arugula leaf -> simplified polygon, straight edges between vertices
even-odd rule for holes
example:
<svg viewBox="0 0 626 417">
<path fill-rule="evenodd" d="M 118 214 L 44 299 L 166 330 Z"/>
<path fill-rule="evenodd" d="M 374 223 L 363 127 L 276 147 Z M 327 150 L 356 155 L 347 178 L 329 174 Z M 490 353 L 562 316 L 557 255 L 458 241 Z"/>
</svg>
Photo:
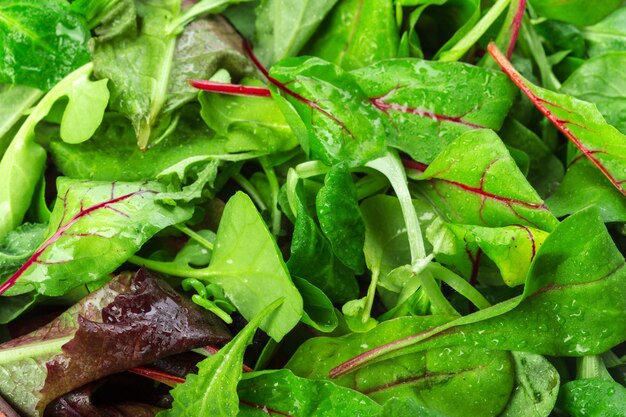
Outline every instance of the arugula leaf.
<svg viewBox="0 0 626 417">
<path fill-rule="evenodd" d="M 0 59 L 4 64 L 0 69 L 0 82 L 24 85 L 47 91 L 68 74 L 90 61 L 91 55 L 87 46 L 89 31 L 84 20 L 79 16 L 71 12 L 69 4 L 63 0 L 5 0 L 0 6 L 0 36 L 4 39 L 0 49 Z"/>
<path fill-rule="evenodd" d="M 359 68 L 387 58 L 396 58 L 399 42 L 398 29 L 396 23 L 393 4 L 387 0 L 375 0 L 365 3 L 361 0 L 341 0 L 332 10 L 316 32 L 315 36 L 304 52 L 308 55 L 313 55 L 334 63 L 348 70 Z"/>
<path fill-rule="evenodd" d="M 187 376 L 185 383 L 179 385 L 170 392 L 174 400 L 171 410 L 166 410 L 158 414 L 159 417 L 166 417 L 187 416 L 191 412 L 200 415 L 212 415 L 228 417 L 234 417 L 238 415 L 239 408 L 237 392 L 237 385 L 242 375 L 243 356 L 246 348 L 251 342 L 254 334 L 261 323 L 269 319 L 271 314 L 281 305 L 284 299 L 278 299 L 263 307 L 246 326 L 225 346 L 213 355 L 198 364 L 198 375 L 191 374 Z"/>
<path fill-rule="evenodd" d="M 20 128 L 0 161 L 0 239 L 21 223 L 33 197 L 35 189 L 41 178 L 46 160 L 46 151 L 35 140 L 35 127 L 51 110 L 55 102 L 64 96 L 69 99 L 61 121 L 61 138 L 68 143 L 79 143 L 90 138 L 102 120 L 104 110 L 107 104 L 109 96 L 105 80 L 93 82 L 89 79 L 93 66 L 88 64 L 68 75 L 45 95 L 29 115 Z"/>
<path fill-rule="evenodd" d="M 587 54 L 591 57 L 598 56 L 608 52 L 626 52 L 626 8 L 618 8 L 605 18 L 593 26 L 589 26 L 583 29 L 583 33 L 587 46 Z"/>
<path fill-rule="evenodd" d="M 0 345 L 0 368 L 4 376 L 0 382 L 0 390 L 19 411 L 29 416 L 40 415 L 51 400 L 84 384 L 108 375 L 150 362 L 159 358 L 211 343 L 224 342 L 230 337 L 222 324 L 215 318 L 177 294 L 165 282 L 155 279 L 141 269 L 136 275 L 123 274 L 72 307 L 48 325 L 29 334 Z"/>
<path fill-rule="evenodd" d="M 538 14 L 546 18 L 563 21 L 574 24 L 578 26 L 587 26 L 597 22 L 616 9 L 620 7 L 621 1 L 617 0 L 607 0 L 599 4 L 595 5 L 583 0 L 530 0 L 529 2 Z"/>
<path fill-rule="evenodd" d="M 295 417 L 375 417 L 380 410 L 380 406 L 373 400 L 362 394 L 336 385 L 329 381 L 313 380 L 297 377 L 290 370 L 282 369 L 250 373 L 244 376 L 238 385 L 237 390 L 239 396 L 241 409 L 238 416 L 263 416 L 269 414 L 289 415 Z"/>
<path fill-rule="evenodd" d="M 494 71 L 460 63 L 444 63 L 410 59 L 397 59 L 378 62 L 370 66 L 352 72 L 359 85 L 368 97 L 373 105 L 386 114 L 398 135 L 388 137 L 387 144 L 409 154 L 414 159 L 423 163 L 429 163 L 462 133 L 473 129 L 488 128 L 496 130 L 500 128 L 516 94 L 512 85 L 500 74 Z"/>
<path fill-rule="evenodd" d="M 497 227 L 518 224 L 535 227 L 542 230 L 551 231 L 558 223 L 536 192 L 528 183 L 500 139 L 492 130 L 473 130 L 465 133 L 445 149 L 429 166 L 420 178 L 422 184 L 421 188 L 440 211 L 452 222 Z"/>
<path fill-rule="evenodd" d="M 165 227 L 183 222 L 192 216 L 192 210 L 181 206 L 167 207 L 159 205 L 156 201 L 159 192 L 166 191 L 160 183 L 116 183 L 77 181 L 61 177 L 57 181 L 57 202 L 51 216 L 45 240 L 19 270 L 0 286 L 0 292 L 9 295 L 23 294 L 34 289 L 41 294 L 59 296 L 82 284 L 95 281 L 116 269 L 143 245 L 150 238 Z"/>
<path fill-rule="evenodd" d="M 494 44 L 490 44 L 489 51 L 503 70 L 511 79 L 528 97 L 539 110 L 607 177 L 621 193 L 626 195 L 626 190 L 622 184 L 626 181 L 626 136 L 612 126 L 608 124 L 594 105 L 563 94 L 556 93 L 536 86 L 529 82 L 520 75 L 497 49 Z"/>
<path fill-rule="evenodd" d="M 572 381 L 563 386 L 561 395 L 559 399 L 559 404 L 563 410 L 573 417 L 580 417 L 587 416 L 591 417 L 614 416 L 619 416 L 626 407 L 626 388 L 622 385 L 616 382 L 603 380 L 599 378 L 591 378 Z"/>
<path fill-rule="evenodd" d="M 263 0 L 256 10 L 257 17 L 256 22 L 256 45 L 255 50 L 264 64 L 269 66 L 284 58 L 296 55 L 311 37 L 326 15 L 338 0 Z"/>
</svg>

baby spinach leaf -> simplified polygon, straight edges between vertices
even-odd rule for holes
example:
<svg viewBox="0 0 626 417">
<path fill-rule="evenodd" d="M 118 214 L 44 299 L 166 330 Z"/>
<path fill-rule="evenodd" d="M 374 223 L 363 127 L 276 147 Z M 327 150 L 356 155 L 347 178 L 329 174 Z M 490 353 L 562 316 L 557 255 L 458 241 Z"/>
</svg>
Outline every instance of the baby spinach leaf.
<svg viewBox="0 0 626 417">
<path fill-rule="evenodd" d="M 64 96 L 69 99 L 61 121 L 61 138 L 68 143 L 78 143 L 89 139 L 100 124 L 109 96 L 105 80 L 93 82 L 89 79 L 93 66 L 88 64 L 68 75 L 42 98 L 21 126 L 0 161 L 0 238 L 20 224 L 29 206 L 44 169 L 46 158 L 46 152 L 34 139 L 36 126 L 51 110 L 55 102 Z"/>
<path fill-rule="evenodd" d="M 559 400 L 560 407 L 566 412 L 573 417 L 618 417 L 626 408 L 626 388 L 618 383 L 613 381 L 608 381 L 596 378 L 571 381 L 564 385 Z"/>
<path fill-rule="evenodd" d="M 614 126 L 624 134 L 626 134 L 626 82 L 620 69 L 626 66 L 626 52 L 619 53 L 609 53 L 588 60 L 571 75 L 563 84 L 561 88 L 562 92 L 591 103 L 595 104 L 608 123 Z"/>
<path fill-rule="evenodd" d="M 583 159 L 578 159 L 570 165 L 560 187 L 545 202 L 556 217 L 563 217 L 589 207 L 596 207 L 605 222 L 621 222 L 626 221 L 626 201 L 624 197 L 590 161 Z"/>
<path fill-rule="evenodd" d="M 460 63 L 445 63 L 411 59 L 398 59 L 382 61 L 352 72 L 359 85 L 369 98 L 372 104 L 387 115 L 397 134 L 388 138 L 387 144 L 407 153 L 414 159 L 423 163 L 430 163 L 444 148 L 461 134 L 469 130 L 482 128 L 499 129 L 502 124 L 516 94 L 513 87 L 502 75 L 494 71 Z"/>
<path fill-rule="evenodd" d="M 587 26 L 596 23 L 603 18 L 619 7 L 622 1 L 617 0 L 607 0 L 599 4 L 593 4 L 583 0 L 530 0 L 529 2 L 537 13 L 545 18 L 563 21 L 574 24 L 578 26 Z"/>
<path fill-rule="evenodd" d="M 263 0 L 256 10 L 257 15 L 256 26 L 256 37 L 255 50 L 264 64 L 269 66 L 284 58 L 296 55 L 314 33 L 326 15 L 338 0 Z"/>
<path fill-rule="evenodd" d="M 45 240 L 19 270 L 0 286 L 0 293 L 7 291 L 7 295 L 23 294 L 34 289 L 41 294 L 59 296 L 82 284 L 96 281 L 117 268 L 133 254 L 150 238 L 165 227 L 182 222 L 191 217 L 193 210 L 181 206 L 169 207 L 159 205 L 156 201 L 159 192 L 166 191 L 160 183 L 113 183 L 77 181 L 61 177 L 57 181 L 58 199 L 51 216 Z"/>
<path fill-rule="evenodd" d="M 265 416 L 269 414 L 284 415 L 296 417 L 373 417 L 377 415 L 381 407 L 363 394 L 338 386 L 329 381 L 313 380 L 297 377 L 290 370 L 282 369 L 245 374 L 237 388 L 241 408 L 238 416 Z"/>
<path fill-rule="evenodd" d="M 167 98 L 168 85 L 172 69 L 176 43 L 176 37 L 167 35 L 162 28 L 179 12 L 180 0 L 167 0 L 159 2 L 152 2 L 148 0 L 140 0 L 136 2 L 137 13 L 142 23 L 137 37 L 121 37 L 97 44 L 94 53 L 94 73 L 98 78 L 109 78 L 111 87 L 111 108 L 125 115 L 132 121 L 136 134 L 139 147 L 145 149 L 148 144 L 153 126 Z"/>
<path fill-rule="evenodd" d="M 623 185 L 626 180 L 626 136 L 607 123 L 598 110 L 593 104 L 562 94 L 553 92 L 534 85 L 522 77 L 494 45 L 490 44 L 489 51 L 503 70 L 511 79 L 528 97 L 539 110 L 607 177 L 622 194 L 626 195 L 626 190 Z"/>
<path fill-rule="evenodd" d="M 342 263 L 358 273 L 362 273 L 364 261 L 363 254 L 363 248 L 365 237 L 365 226 L 359 210 L 357 198 L 357 190 L 350 173 L 345 167 L 335 166 L 326 174 L 325 185 L 320 190 L 316 198 L 316 210 L 321 229 L 330 242 L 333 252 Z"/>
<path fill-rule="evenodd" d="M 402 355 L 367 365 L 348 375 L 332 379 L 335 383 L 364 393 L 378 402 L 383 403 L 392 398 L 413 398 L 421 404 L 450 416 L 496 416 L 506 405 L 513 386 L 513 368 L 509 353 L 459 346 Z M 335 366 L 354 355 L 393 340 L 401 334 L 407 334 L 418 329 L 410 318 L 401 318 L 382 323 L 368 333 L 354 333 L 338 338 L 323 337 L 311 339 L 302 345 L 286 366 L 297 375 L 314 379 L 327 379 L 329 371 Z M 429 316 L 428 320 L 431 324 L 445 322 L 445 318 Z M 472 388 L 468 389 L 466 384 L 471 384 Z"/>
<path fill-rule="evenodd" d="M 244 317 L 250 320 L 277 299 L 284 298 L 284 303 L 261 322 L 260 328 L 278 341 L 299 322 L 302 314 L 303 304 L 302 298 L 290 278 L 289 273 L 276 243 L 263 220 L 248 196 L 240 192 L 229 200 L 223 212 L 209 269 L 210 273 L 209 281 L 218 285 L 223 289 L 226 296 L 237 308 Z"/>
<path fill-rule="evenodd" d="M 511 352 L 515 365 L 515 387 L 508 404 L 500 417 L 548 417 L 551 413 L 558 397 L 560 385 L 560 377 L 558 372 L 550 362 L 542 356 L 523 352 Z"/>
<path fill-rule="evenodd" d="M 31 333 L 0 345 L 0 369 L 4 376 L 0 381 L 0 392 L 18 409 L 27 416 L 40 415 L 51 400 L 82 385 L 108 375 L 151 362 L 159 358 L 208 344 L 227 341 L 229 336 L 222 324 L 212 315 L 196 307 L 189 301 L 175 293 L 165 282 L 158 280 L 141 270 L 135 275 L 123 274 L 72 307 L 48 325 Z"/>
<path fill-rule="evenodd" d="M 396 23 L 394 9 L 392 2 L 387 0 L 378 0 L 368 1 L 366 5 L 363 0 L 340 0 L 323 22 L 315 34 L 314 38 L 304 52 L 308 55 L 313 55 L 334 63 L 348 70 L 359 68 L 372 64 L 383 59 L 395 58 L 398 50 L 399 40 L 398 29 Z"/>
<path fill-rule="evenodd" d="M 323 291 L 306 280 L 293 275 L 292 279 L 303 299 L 303 310 L 302 322 L 322 332 L 331 332 L 338 326 L 338 319 L 333 304 Z"/>
<path fill-rule="evenodd" d="M 254 334 L 263 321 L 269 320 L 270 316 L 280 305 L 285 300 L 277 299 L 268 305 L 264 306 L 236 336 L 225 346 L 214 354 L 198 364 L 198 375 L 191 374 L 187 376 L 185 383 L 176 386 L 171 392 L 174 401 L 171 409 L 161 412 L 157 416 L 166 417 L 187 416 L 190 412 L 200 415 L 211 415 L 227 417 L 234 417 L 238 415 L 239 408 L 237 390 L 237 385 L 242 375 L 243 356 L 246 348 L 252 341 Z"/>
<path fill-rule="evenodd" d="M 626 52 L 626 8 L 621 7 L 617 9 L 605 18 L 593 26 L 589 26 L 583 29 L 583 33 L 587 46 L 587 54 L 591 57 L 598 56 L 608 52 Z"/>
<path fill-rule="evenodd" d="M 505 146 L 494 132 L 489 130 L 474 130 L 463 134 L 443 151 L 432 163 L 420 178 L 423 182 L 421 187 L 438 209 L 452 222 L 493 227 L 498 227 L 516 224 L 531 226 L 542 230 L 551 231 L 558 223 L 556 219 L 548 210 L 544 203 L 519 170 Z"/>
<path fill-rule="evenodd" d="M 601 353 L 622 342 L 626 336 L 626 324 L 620 318 L 626 306 L 625 288 L 626 272 L 624 259 L 612 240 L 596 211 L 586 210 L 573 215 L 562 222 L 546 240 L 531 266 L 522 295 L 425 331 L 416 332 L 411 336 L 399 339 L 364 353 L 342 364 L 331 371 L 331 376 L 340 376 L 389 353 L 409 347 L 412 351 L 444 346 L 467 345 L 495 349 L 516 350 L 554 356 L 577 356 Z M 584 232 L 587 238 L 581 241 L 580 234 Z"/>
<path fill-rule="evenodd" d="M 87 46 L 90 35 L 85 21 L 78 15 L 71 12 L 69 4 L 63 0 L 5 0 L 0 6 L 0 36 L 3 40 L 0 50 L 0 61 L 4 62 L 0 70 L 0 82 L 5 83 L 25 85 L 43 90 L 49 90 L 58 82 L 71 72 L 90 61 L 91 55 Z"/>
<path fill-rule="evenodd" d="M 426 417 L 451 417 L 438 411 L 427 408 L 411 397 L 405 398 L 393 398 L 385 403 L 378 417 L 404 417 L 408 414 L 415 416 Z"/>
</svg>

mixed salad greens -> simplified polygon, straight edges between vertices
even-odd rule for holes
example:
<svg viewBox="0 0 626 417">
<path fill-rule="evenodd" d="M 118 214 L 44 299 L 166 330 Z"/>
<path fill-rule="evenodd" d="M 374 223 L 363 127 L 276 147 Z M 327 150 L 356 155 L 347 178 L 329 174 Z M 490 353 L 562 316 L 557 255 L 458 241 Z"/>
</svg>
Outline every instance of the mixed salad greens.
<svg viewBox="0 0 626 417">
<path fill-rule="evenodd" d="M 0 416 L 237 416 L 612 417 L 626 414 L 626 5 L 620 0 L 212 0 L 2 0 L 0 12 Z"/>
</svg>

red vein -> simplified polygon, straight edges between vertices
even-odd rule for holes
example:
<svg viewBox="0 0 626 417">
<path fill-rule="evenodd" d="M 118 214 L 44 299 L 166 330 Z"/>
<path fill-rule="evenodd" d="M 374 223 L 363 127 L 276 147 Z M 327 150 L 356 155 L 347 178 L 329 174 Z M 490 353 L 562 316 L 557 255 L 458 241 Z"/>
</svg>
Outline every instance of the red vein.
<svg viewBox="0 0 626 417">
<path fill-rule="evenodd" d="M 513 53 L 518 37 L 525 10 L 526 0 L 520 0 L 517 11 L 514 18 L 511 26 L 512 30 L 511 38 L 508 45 L 506 55 L 509 60 Z"/>
<path fill-rule="evenodd" d="M 173 387 L 174 386 L 185 382 L 185 379 L 160 371 L 149 368 L 143 367 L 137 367 L 128 370 L 129 372 L 151 379 L 165 384 Z"/>
<path fill-rule="evenodd" d="M 386 96 L 371 98 L 370 100 L 375 107 L 386 113 L 390 110 L 412 114 L 431 118 L 437 121 L 446 121 L 464 125 L 465 126 L 475 129 L 480 129 L 486 127 L 466 121 L 461 118 L 463 117 L 448 116 L 435 113 L 431 111 L 419 108 L 414 108 L 394 103 L 389 103 L 384 100 L 387 95 Z"/>
<path fill-rule="evenodd" d="M 145 193 L 154 193 L 154 191 L 148 190 L 142 190 L 131 193 L 109 200 L 97 204 L 87 208 L 88 209 L 81 209 L 73 218 L 63 225 L 59 227 L 55 233 L 40 246 L 40 247 L 9 279 L 0 286 L 0 296 L 15 284 L 17 280 L 21 277 L 28 268 L 39 261 L 39 258 L 49 246 L 63 236 L 66 231 L 82 218 L 89 215 L 95 211 L 101 209 L 109 209 L 111 205 L 125 200 L 137 195 Z M 66 209 L 65 203 L 64 199 L 64 209 Z"/>
<path fill-rule="evenodd" d="M 537 96 L 525 82 L 521 76 L 507 59 L 498 49 L 494 43 L 490 42 L 488 49 L 489 52 L 501 68 L 507 75 L 517 86 L 550 121 L 557 128 L 582 151 L 585 156 L 605 175 L 622 194 L 626 195 L 626 191 L 621 184 L 594 155 L 594 151 L 587 148 L 573 133 L 565 124 L 573 124 L 573 122 L 560 119 L 546 107 L 544 103 L 557 107 L 563 108 L 557 104 Z M 566 111 L 573 113 L 570 109 Z"/>
<path fill-rule="evenodd" d="M 460 375 L 464 373 L 471 372 L 475 370 L 484 368 L 484 365 L 481 365 L 474 369 L 467 369 L 455 372 L 441 373 L 429 373 L 409 378 L 402 380 L 390 382 L 370 389 L 362 392 L 367 395 L 394 388 L 400 386 L 413 384 L 432 379 L 441 378 L 447 378 L 454 377 Z"/>
<path fill-rule="evenodd" d="M 529 228 L 523 225 L 514 225 L 521 228 L 527 232 L 529 239 L 531 242 L 532 248 L 532 252 L 530 260 L 532 262 L 536 254 L 536 245 L 533 233 L 532 232 Z"/>
<path fill-rule="evenodd" d="M 267 97 L 271 97 L 271 92 L 268 88 L 256 86 L 249 86 L 216 82 L 205 80 L 188 80 L 189 84 L 195 88 L 211 92 L 233 95 L 246 96 Z"/>
</svg>

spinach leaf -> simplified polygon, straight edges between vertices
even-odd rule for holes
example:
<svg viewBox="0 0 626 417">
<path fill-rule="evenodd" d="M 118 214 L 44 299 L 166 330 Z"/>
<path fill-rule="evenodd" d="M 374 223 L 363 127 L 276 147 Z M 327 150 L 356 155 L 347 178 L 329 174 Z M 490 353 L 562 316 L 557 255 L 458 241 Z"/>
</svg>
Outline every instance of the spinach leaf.
<svg viewBox="0 0 626 417">
<path fill-rule="evenodd" d="M 563 84 L 561 88 L 562 92 L 591 103 L 595 104 L 608 123 L 614 126 L 624 134 L 626 134 L 626 81 L 619 69 L 626 65 L 626 52 L 604 54 L 587 61 L 572 74 Z"/>
<path fill-rule="evenodd" d="M 250 1 L 251 0 L 200 0 L 191 4 L 188 8 L 174 19 L 166 26 L 165 31 L 168 35 L 176 35 L 183 31 L 185 26 L 201 15 L 213 13 L 220 13 L 225 10 L 228 6 Z"/>
<path fill-rule="evenodd" d="M 0 382 L 0 392 L 21 412 L 28 416 L 40 415 L 51 400 L 84 384 L 108 375 L 151 362 L 159 358 L 208 344 L 223 342 L 229 339 L 227 331 L 217 319 L 174 292 L 166 283 L 151 276 L 142 270 L 133 276 L 129 274 L 122 274 L 101 289 L 93 293 L 49 324 L 31 333 L 0 345 L 0 368 L 4 376 Z"/>
<path fill-rule="evenodd" d="M 382 111 L 389 119 L 397 134 L 388 138 L 387 144 L 409 154 L 414 159 L 423 163 L 429 163 L 462 133 L 473 129 L 488 128 L 496 130 L 500 128 L 516 94 L 513 87 L 502 75 L 494 71 L 459 63 L 445 63 L 411 59 L 397 59 L 382 61 L 352 72 L 359 85 L 375 107 Z"/>
<path fill-rule="evenodd" d="M 438 411 L 427 408 L 412 398 L 408 397 L 406 398 L 392 398 L 384 404 L 383 408 L 378 416 L 381 417 L 404 417 L 408 414 L 415 416 L 426 417 L 451 417 Z"/>
<path fill-rule="evenodd" d="M 213 355 L 198 364 L 198 375 L 191 374 L 187 376 L 185 383 L 179 385 L 172 390 L 171 394 L 174 399 L 171 409 L 162 412 L 157 416 L 164 417 L 187 416 L 191 410 L 199 415 L 211 415 L 229 417 L 234 417 L 238 415 L 239 408 L 237 390 L 237 385 L 242 375 L 243 356 L 246 348 L 251 342 L 255 332 L 262 322 L 268 320 L 273 312 L 279 307 L 283 300 L 277 299 L 260 310 L 248 324 L 225 346 Z"/>
<path fill-rule="evenodd" d="M 89 79 L 93 66 L 89 63 L 73 72 L 56 85 L 41 100 L 29 115 L 20 128 L 0 161 L 0 238 L 20 224 L 29 206 L 44 169 L 46 158 L 46 151 L 35 140 L 35 127 L 51 110 L 55 102 L 64 96 L 69 99 L 61 121 L 61 138 L 68 143 L 78 143 L 89 139 L 100 124 L 109 96 L 105 80 L 93 82 Z"/>
<path fill-rule="evenodd" d="M 257 15 L 256 26 L 256 46 L 255 50 L 264 64 L 269 66 L 284 58 L 296 55 L 311 37 L 326 15 L 338 0 L 263 0 L 256 10 Z"/>
<path fill-rule="evenodd" d="M 57 202 L 51 216 L 45 240 L 19 270 L 0 286 L 0 293 L 7 291 L 7 295 L 18 295 L 34 290 L 41 294 L 59 296 L 80 285 L 98 280 L 115 270 L 134 253 L 150 238 L 165 227 L 183 222 L 191 217 L 192 209 L 180 206 L 170 207 L 159 205 L 156 201 L 159 192 L 165 191 L 164 186 L 156 183 L 116 183 L 77 181 L 61 177 L 57 180 Z"/>
<path fill-rule="evenodd" d="M 293 282 L 303 298 L 303 309 L 302 322 L 321 332 L 332 332 L 338 325 L 338 318 L 335 310 L 333 304 L 323 291 L 312 284 L 307 280 L 294 276 L 292 276 Z"/>
<path fill-rule="evenodd" d="M 0 159 L 9 145 L 12 138 L 8 133 L 20 120 L 28 109 L 40 98 L 43 93 L 40 90 L 30 87 L 14 85 L 0 85 Z"/>
<path fill-rule="evenodd" d="M 241 409 L 238 416 L 263 416 L 269 414 L 289 415 L 295 417 L 375 417 L 380 410 L 380 406 L 363 394 L 338 386 L 329 381 L 313 380 L 297 377 L 288 369 L 275 370 L 250 373 L 244 376 L 239 383 L 237 390 L 239 396 Z"/>
<path fill-rule="evenodd" d="M 626 136 L 607 123 L 598 110 L 593 104 L 562 94 L 538 87 L 523 78 L 497 49 L 492 42 L 489 47 L 489 51 L 512 81 L 521 89 L 541 112 L 607 177 L 621 193 L 626 195 L 626 190 L 622 185 L 626 178 Z"/>
<path fill-rule="evenodd" d="M 626 408 L 626 388 L 618 383 L 613 381 L 608 381 L 597 378 L 591 378 L 572 381 L 564 385 L 559 400 L 560 407 L 566 412 L 573 417 L 618 417 Z"/>
<path fill-rule="evenodd" d="M 589 26 L 583 29 L 583 33 L 587 46 L 587 54 L 591 57 L 598 56 L 608 52 L 626 52 L 626 9 L 622 7 L 617 9 L 605 18 L 593 26 Z"/>
<path fill-rule="evenodd" d="M 558 223 L 556 219 L 548 210 L 544 203 L 519 170 L 505 146 L 496 134 L 489 130 L 473 130 L 465 133 L 445 149 L 429 166 L 420 178 L 422 182 L 421 188 L 437 208 L 451 222 L 496 227 L 518 224 L 535 227 L 542 230 L 551 231 Z"/>
<path fill-rule="evenodd" d="M 590 161 L 583 159 L 578 159 L 570 165 L 560 187 L 545 201 L 553 214 L 561 218 L 589 207 L 596 207 L 605 222 L 619 222 L 626 221 L 626 201 L 624 197 Z"/>
<path fill-rule="evenodd" d="M 522 352 L 511 352 L 515 365 L 515 387 L 508 404 L 501 417 L 548 417 L 554 408 L 559 392 L 560 375 L 547 359 L 539 355 Z"/>
<path fill-rule="evenodd" d="M 91 57 L 87 44 L 90 36 L 85 21 L 78 15 L 71 12 L 69 4 L 63 0 L 5 0 L 0 6 L 0 36 L 3 40 L 0 50 L 0 60 L 4 63 L 0 70 L 0 82 L 23 85 L 44 90 L 49 90 L 68 74 L 90 61 Z"/>
<path fill-rule="evenodd" d="M 304 52 L 308 55 L 313 55 L 334 63 L 348 70 L 359 68 L 372 64 L 383 59 L 395 58 L 398 50 L 399 36 L 392 2 L 387 0 L 375 0 L 365 3 L 361 0 L 340 0 L 323 22 L 315 34 L 314 38 Z"/>
<path fill-rule="evenodd" d="M 363 272 L 364 259 L 363 254 L 363 248 L 365 237 L 365 226 L 359 210 L 356 187 L 353 182 L 351 174 L 345 167 L 335 166 L 326 174 L 325 185 L 320 190 L 316 198 L 316 209 L 321 229 L 330 242 L 333 252 L 341 262 L 359 274 Z"/>
<path fill-rule="evenodd" d="M 599 4 L 595 5 L 583 0 L 530 0 L 530 4 L 538 14 L 546 18 L 563 21 L 574 24 L 578 26 L 587 26 L 596 23 L 616 9 L 620 7 L 621 1 L 617 0 L 607 0 Z"/>
</svg>

